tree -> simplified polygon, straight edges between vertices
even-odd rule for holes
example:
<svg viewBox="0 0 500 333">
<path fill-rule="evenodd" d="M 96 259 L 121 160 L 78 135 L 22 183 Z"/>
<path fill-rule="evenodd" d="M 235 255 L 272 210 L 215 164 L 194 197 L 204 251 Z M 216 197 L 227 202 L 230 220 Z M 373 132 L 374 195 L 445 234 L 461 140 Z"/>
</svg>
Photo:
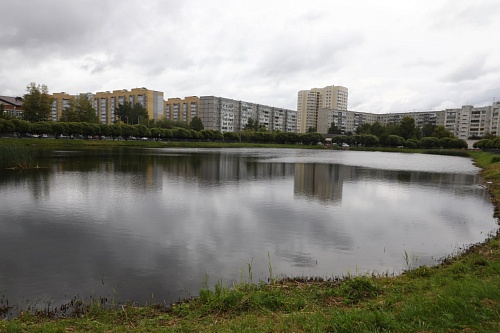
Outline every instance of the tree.
<svg viewBox="0 0 500 333">
<path fill-rule="evenodd" d="M 111 126 L 107 124 L 99 124 L 101 137 L 100 137 L 102 140 L 102 136 L 110 136 L 112 133 Z"/>
<path fill-rule="evenodd" d="M 418 146 L 418 140 L 416 139 L 408 139 L 407 141 L 406 139 L 405 146 L 407 148 L 411 148 L 411 149 L 419 147 Z"/>
<path fill-rule="evenodd" d="M 53 134 L 56 139 L 60 137 L 60 135 L 66 133 L 68 127 L 66 123 L 62 122 L 53 122 L 51 125 L 52 134 Z"/>
<path fill-rule="evenodd" d="M 328 130 L 328 134 L 341 134 L 341 129 L 336 126 L 334 121 L 333 120 Z"/>
<path fill-rule="evenodd" d="M 307 129 L 307 133 L 316 133 L 316 128 L 312 126 L 311 126 Z"/>
<path fill-rule="evenodd" d="M 439 139 L 435 137 L 425 137 L 421 139 L 420 138 L 418 145 L 423 148 L 438 148 L 440 144 Z"/>
<path fill-rule="evenodd" d="M 185 122 L 180 121 L 176 121 L 169 119 L 165 118 L 158 121 L 157 122 L 157 126 L 167 129 L 172 129 L 177 127 L 182 128 L 187 128 L 190 126 Z"/>
<path fill-rule="evenodd" d="M 69 102 L 69 107 L 65 108 L 62 112 L 60 121 L 67 122 L 78 122 L 99 123 L 99 118 L 96 112 L 86 94 L 81 94 L 75 98 L 71 98 Z"/>
<path fill-rule="evenodd" d="M 121 135 L 126 139 L 124 140 L 128 140 L 128 138 L 135 135 L 135 129 L 133 126 L 126 124 L 120 124 L 121 131 Z"/>
<path fill-rule="evenodd" d="M 185 139 L 192 138 L 192 134 L 191 133 L 188 129 L 182 128 L 174 128 L 173 131 L 174 138 L 181 139 Z"/>
<path fill-rule="evenodd" d="M 32 124 L 32 132 L 33 132 L 40 135 L 45 134 L 52 133 L 52 128 L 50 123 L 48 122 L 38 122 Z"/>
<path fill-rule="evenodd" d="M 20 135 L 24 135 L 27 133 L 31 132 L 31 128 L 32 126 L 30 122 L 22 120 L 17 119 L 13 119 L 12 121 L 15 126 L 15 131 L 19 133 Z"/>
<path fill-rule="evenodd" d="M 364 123 L 362 124 L 356 128 L 356 134 L 371 134 L 371 124 L 367 123 Z"/>
<path fill-rule="evenodd" d="M 240 136 L 235 132 L 225 132 L 224 134 L 223 132 L 224 140 L 224 141 L 239 142 L 240 140 Z"/>
<path fill-rule="evenodd" d="M 136 125 L 133 125 L 138 136 L 143 137 L 149 137 L 151 134 L 150 130 L 144 125 L 140 124 Z"/>
<path fill-rule="evenodd" d="M 372 134 L 380 138 L 380 136 L 384 134 L 384 130 L 385 130 L 383 125 L 378 121 L 377 121 L 371 125 L 371 130 L 370 128 L 371 134 Z"/>
<path fill-rule="evenodd" d="M 385 145 L 391 147 L 395 147 L 402 146 L 405 144 L 405 140 L 403 137 L 395 135 L 388 135 L 386 139 L 385 140 Z"/>
<path fill-rule="evenodd" d="M 83 128 L 82 123 L 72 122 L 71 123 L 67 123 L 68 127 L 68 134 L 73 137 L 83 134 Z"/>
<path fill-rule="evenodd" d="M 199 139 L 203 139 L 203 135 L 198 131 L 192 130 L 194 129 L 189 129 L 189 130 L 191 134 L 192 138 L 197 140 Z"/>
<path fill-rule="evenodd" d="M 111 133 L 109 134 L 113 137 L 113 141 L 116 138 L 120 137 L 122 134 L 122 128 L 120 124 L 116 123 L 117 124 L 112 124 L 110 127 Z"/>
<path fill-rule="evenodd" d="M 485 132 L 482 137 L 482 139 L 494 139 L 496 136 L 488 132 Z"/>
<path fill-rule="evenodd" d="M 433 137 L 440 138 L 448 137 L 452 139 L 453 135 L 450 131 L 446 130 L 446 129 L 443 125 L 439 125 L 433 130 L 432 135 Z"/>
<path fill-rule="evenodd" d="M 149 117 L 147 110 L 139 103 L 135 103 L 133 106 L 130 102 L 125 102 L 119 105 L 114 114 L 119 118 L 120 121 L 130 125 L 135 124 L 139 124 L 143 120 L 147 120 Z"/>
<path fill-rule="evenodd" d="M 201 118 L 200 118 L 197 116 L 196 116 L 192 118 L 190 124 L 190 128 L 196 131 L 200 131 L 204 129 L 204 127 Z"/>
<path fill-rule="evenodd" d="M 0 118 L 0 137 L 5 133 L 14 132 L 16 127 L 12 121 Z"/>
<path fill-rule="evenodd" d="M 50 117 L 53 99 L 48 93 L 48 89 L 46 85 L 38 85 L 33 82 L 26 87 L 27 93 L 23 97 L 24 119 L 30 122 L 36 122 L 47 121 Z"/>
<path fill-rule="evenodd" d="M 247 123 L 244 127 L 244 130 L 251 130 L 255 131 L 259 130 L 259 124 L 258 120 L 254 120 L 253 118 L 248 118 Z"/>
<path fill-rule="evenodd" d="M 404 116 L 401 121 L 400 126 L 400 136 L 402 136 L 405 140 L 416 137 L 417 132 L 416 130 L 415 121 L 413 117 L 408 116 Z"/>
<path fill-rule="evenodd" d="M 429 123 L 425 123 L 427 124 L 424 124 L 421 130 L 422 134 L 422 137 L 426 137 L 433 136 L 433 131 L 434 131 L 436 127 L 437 126 Z"/>
<path fill-rule="evenodd" d="M 160 138 L 164 136 L 164 129 L 157 127 L 153 127 L 152 129 L 151 127 L 150 133 L 151 137 L 156 140 L 160 140 Z"/>
<path fill-rule="evenodd" d="M 360 140 L 363 145 L 366 146 L 370 147 L 371 146 L 375 146 L 378 144 L 379 140 L 375 135 L 371 134 L 361 134 L 360 136 Z"/>
</svg>

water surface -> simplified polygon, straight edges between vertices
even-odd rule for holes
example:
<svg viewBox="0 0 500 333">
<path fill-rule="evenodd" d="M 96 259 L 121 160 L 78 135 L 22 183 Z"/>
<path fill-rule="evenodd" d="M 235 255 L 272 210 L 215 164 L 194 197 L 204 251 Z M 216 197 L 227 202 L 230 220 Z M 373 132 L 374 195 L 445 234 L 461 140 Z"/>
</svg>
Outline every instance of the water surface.
<svg viewBox="0 0 500 333">
<path fill-rule="evenodd" d="M 370 152 L 276 149 L 120 149 L 51 151 L 42 163 L 46 168 L 26 172 L 2 171 L 0 178 L 0 294 L 12 304 L 63 303 L 74 297 L 103 296 L 113 297 L 119 302 L 131 300 L 141 303 L 155 301 L 173 301 L 179 298 L 196 295 L 206 275 L 210 286 L 221 280 L 228 284 L 243 278 L 248 279 L 248 264 L 251 263 L 253 282 L 277 276 L 314 276 L 329 277 L 358 272 L 399 273 L 410 265 L 428 265 L 466 245 L 482 241 L 498 227 L 487 192 L 470 159 L 446 156 Z M 405 251 L 409 256 L 409 264 L 405 259 Z"/>
</svg>

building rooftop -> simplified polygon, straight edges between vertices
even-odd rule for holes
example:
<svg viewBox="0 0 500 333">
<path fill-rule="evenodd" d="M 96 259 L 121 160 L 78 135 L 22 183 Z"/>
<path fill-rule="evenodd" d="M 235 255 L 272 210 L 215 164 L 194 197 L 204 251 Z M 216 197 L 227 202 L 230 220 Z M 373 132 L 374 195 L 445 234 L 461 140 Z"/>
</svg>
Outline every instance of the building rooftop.
<svg viewBox="0 0 500 333">
<path fill-rule="evenodd" d="M 0 103 L 7 104 L 9 104 L 13 106 L 20 107 L 23 105 L 23 101 L 22 97 L 1 96 L 0 96 Z"/>
</svg>

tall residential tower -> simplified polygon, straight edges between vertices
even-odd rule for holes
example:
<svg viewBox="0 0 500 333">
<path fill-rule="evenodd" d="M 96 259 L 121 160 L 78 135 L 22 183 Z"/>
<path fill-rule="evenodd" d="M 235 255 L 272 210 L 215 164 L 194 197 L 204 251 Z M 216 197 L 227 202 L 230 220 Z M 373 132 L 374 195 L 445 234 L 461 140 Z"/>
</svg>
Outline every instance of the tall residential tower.
<svg viewBox="0 0 500 333">
<path fill-rule="evenodd" d="M 314 88 L 310 90 L 302 90 L 298 92 L 297 111 L 297 128 L 299 133 L 305 133 L 310 127 L 317 129 L 318 127 L 318 109 L 329 109 L 341 111 L 347 110 L 348 100 L 348 88 L 341 86 L 332 86 L 334 85 L 321 88 Z"/>
</svg>

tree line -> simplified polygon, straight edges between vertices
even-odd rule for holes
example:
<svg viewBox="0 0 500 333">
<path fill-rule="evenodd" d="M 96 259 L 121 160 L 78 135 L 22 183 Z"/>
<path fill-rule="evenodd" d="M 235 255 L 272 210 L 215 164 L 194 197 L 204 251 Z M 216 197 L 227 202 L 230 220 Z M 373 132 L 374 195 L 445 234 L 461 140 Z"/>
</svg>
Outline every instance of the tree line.
<svg viewBox="0 0 500 333">
<path fill-rule="evenodd" d="M 455 136 L 442 125 L 438 126 L 430 124 L 426 124 L 421 128 L 416 126 L 414 118 L 406 116 L 401 119 L 400 124 L 393 124 L 383 125 L 378 121 L 372 124 L 364 123 L 356 128 L 356 134 L 350 134 L 342 135 L 339 127 L 333 121 L 328 130 L 328 134 L 334 134 L 332 142 L 340 145 L 345 144 L 356 146 L 365 146 L 372 147 L 376 146 L 387 147 L 426 148 L 467 148 L 467 144 L 464 140 L 455 138 Z"/>
<path fill-rule="evenodd" d="M 290 133 L 263 131 L 245 130 L 241 132 L 222 132 L 214 130 L 200 128 L 200 121 L 198 117 L 194 117 L 190 124 L 176 122 L 167 120 L 159 121 L 150 121 L 145 124 L 136 124 L 132 125 L 124 123 L 102 124 L 83 122 L 38 122 L 32 123 L 25 120 L 0 118 L 0 136 L 14 133 L 21 137 L 31 134 L 41 135 L 46 134 L 59 138 L 67 136 L 73 138 L 109 138 L 116 139 L 147 138 L 153 140 L 217 141 L 236 142 L 278 143 L 287 144 L 315 144 L 326 141 L 324 136 L 318 133 Z"/>
<path fill-rule="evenodd" d="M 64 136 L 90 138 L 98 138 L 107 137 L 115 139 L 122 138 L 126 140 L 135 137 L 144 137 L 156 140 L 222 141 L 231 142 L 246 142 L 292 144 L 316 144 L 325 142 L 325 136 L 319 133 L 300 133 L 274 132 L 266 130 L 261 127 L 257 131 L 253 129 L 247 129 L 240 132 L 227 132 L 223 133 L 215 130 L 203 129 L 203 125 L 198 117 L 194 117 L 190 124 L 168 120 L 147 120 L 140 124 L 131 125 L 126 123 L 104 124 L 81 122 L 38 122 L 32 123 L 26 120 L 14 119 L 9 119 L 0 117 L 0 136 L 10 133 L 16 133 L 20 136 L 24 136 L 28 133 L 41 135 L 46 134 L 53 135 L 56 139 Z M 407 139 L 399 135 L 383 133 L 379 136 L 363 133 L 365 134 L 341 135 L 332 136 L 332 143 L 339 145 L 347 144 L 351 146 L 425 148 L 467 148 L 467 143 L 463 140 L 455 138 L 451 135 L 438 137 L 430 136 L 418 138 L 414 137 Z M 500 137 L 490 140 L 496 144 L 495 148 L 500 148 Z M 482 139 L 479 143 L 491 141 Z M 437 129 L 438 133 L 443 130 Z M 368 126 L 364 126 L 365 131 Z"/>
<path fill-rule="evenodd" d="M 500 149 L 500 137 L 491 134 L 487 134 L 480 140 L 475 142 L 473 146 L 474 148 L 485 149 Z"/>
<path fill-rule="evenodd" d="M 87 95 L 83 94 L 70 99 L 58 122 L 49 122 L 53 99 L 48 93 L 47 86 L 30 83 L 27 87 L 27 93 L 23 96 L 24 120 L 10 119 L 0 112 L 0 135 L 8 133 L 16 133 L 21 136 L 27 133 L 39 134 L 50 134 L 57 138 L 63 136 L 104 137 L 118 138 L 143 137 L 160 140 L 164 139 L 203 140 L 238 142 L 261 142 L 291 144 L 315 144 L 325 142 L 325 137 L 311 128 L 305 133 L 290 133 L 269 131 L 256 120 L 250 118 L 242 132 L 223 132 L 212 130 L 205 130 L 199 117 L 193 117 L 190 123 L 165 119 L 159 120 L 149 119 L 147 110 L 139 103 L 124 102 L 115 109 L 115 124 L 100 124 L 98 115 Z M 333 134 L 332 143 L 339 145 L 347 144 L 351 146 L 425 148 L 467 148 L 467 143 L 463 140 L 455 138 L 453 134 L 441 126 L 426 124 L 421 128 L 417 127 L 413 118 L 405 115 L 399 124 L 382 125 L 378 122 L 371 124 L 366 123 L 358 126 L 355 133 L 342 134 L 340 129 L 333 121 L 328 130 L 328 134 Z"/>
</svg>

